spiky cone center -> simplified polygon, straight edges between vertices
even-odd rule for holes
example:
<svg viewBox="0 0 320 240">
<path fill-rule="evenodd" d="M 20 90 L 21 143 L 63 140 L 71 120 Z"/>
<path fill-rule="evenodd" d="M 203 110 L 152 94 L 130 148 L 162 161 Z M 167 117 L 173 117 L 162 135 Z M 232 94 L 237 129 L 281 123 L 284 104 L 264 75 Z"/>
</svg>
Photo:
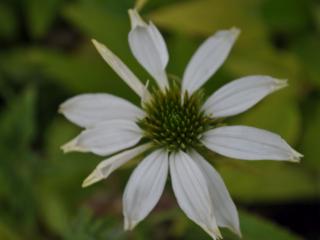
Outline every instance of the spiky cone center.
<svg viewBox="0 0 320 240">
<path fill-rule="evenodd" d="M 154 91 L 150 100 L 144 105 L 144 109 L 147 114 L 145 118 L 139 121 L 139 124 L 143 130 L 145 138 L 153 142 L 157 146 L 166 148 L 171 152 L 181 150 L 185 151 L 190 148 L 199 145 L 203 133 L 211 127 L 211 119 L 201 110 L 202 100 L 202 94 L 198 92 L 189 97 L 187 91 L 182 99 L 181 93 L 179 88 L 174 86 L 169 89 Z"/>
</svg>

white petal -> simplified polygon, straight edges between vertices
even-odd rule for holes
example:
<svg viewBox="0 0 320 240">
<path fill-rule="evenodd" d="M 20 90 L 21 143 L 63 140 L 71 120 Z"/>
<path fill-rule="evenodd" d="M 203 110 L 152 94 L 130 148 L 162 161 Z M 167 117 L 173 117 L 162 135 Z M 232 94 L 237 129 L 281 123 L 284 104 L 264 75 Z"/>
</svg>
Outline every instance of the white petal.
<svg viewBox="0 0 320 240">
<path fill-rule="evenodd" d="M 145 103 L 149 102 L 151 98 L 151 96 L 148 90 L 149 82 L 149 80 L 147 80 L 145 86 L 144 90 L 145 89 L 142 99 L 141 97 L 141 106 L 143 107 Z"/>
<path fill-rule="evenodd" d="M 147 27 L 147 25 L 144 21 L 139 14 L 136 9 L 129 9 L 128 12 L 130 19 L 131 25 L 131 29 L 133 29 L 139 26 L 146 27 Z"/>
<path fill-rule="evenodd" d="M 151 147 L 150 143 L 142 145 L 141 145 L 132 149 L 126 150 L 107 159 L 100 162 L 94 170 L 84 181 L 82 185 L 82 187 L 86 187 L 90 185 L 108 177 L 112 172 L 140 154 L 144 152 Z"/>
<path fill-rule="evenodd" d="M 203 108 L 208 114 L 212 114 L 214 118 L 222 117 L 226 117 L 238 114 L 245 111 L 253 106 L 261 100 L 266 96 L 275 91 L 287 86 L 287 80 L 280 80 L 267 76 L 249 76 L 231 82 L 222 87 L 215 92 L 206 102 L 203 107 Z"/>
<path fill-rule="evenodd" d="M 80 126 L 85 128 L 89 128 L 94 126 L 104 121 L 116 119 L 122 119 L 134 121 L 144 116 L 144 112 L 140 109 L 131 103 L 121 98 L 108 94 L 82 94 L 69 99 L 60 106 L 59 111 L 68 119 L 72 122 Z"/>
<path fill-rule="evenodd" d="M 92 41 L 94 45 L 102 57 L 109 65 L 124 81 L 140 98 L 143 96 L 144 88 L 143 84 L 140 81 L 124 63 L 113 53 L 104 45 L 93 39 Z"/>
<path fill-rule="evenodd" d="M 70 148 L 69 147 L 69 151 L 78 151 L 78 149 L 81 149 L 95 153 L 95 154 L 103 156 L 110 155 L 122 150 L 133 146 L 139 142 L 142 136 L 141 130 L 134 122 L 126 120 L 110 120 L 102 123 L 92 128 L 84 130 L 81 134 L 71 141 L 74 143 L 74 149 Z"/>
<path fill-rule="evenodd" d="M 213 75 L 223 63 L 227 57 L 232 47 L 240 32 L 237 28 L 231 28 L 233 29 L 219 31 L 215 34 L 206 40 L 199 48 L 193 56 L 188 64 L 183 76 L 182 87 L 183 93 L 186 89 L 190 95 L 198 89 Z"/>
<path fill-rule="evenodd" d="M 73 152 L 71 151 L 84 152 L 88 152 L 88 149 L 82 147 L 77 145 L 78 138 L 79 136 L 73 139 L 61 146 L 61 150 L 62 149 L 64 153 Z"/>
<path fill-rule="evenodd" d="M 165 70 L 169 58 L 168 53 L 165 42 L 162 36 L 159 31 L 152 23 L 146 24 L 135 10 L 129 10 L 129 14 L 131 21 L 131 30 L 128 37 L 130 47 L 133 54 L 138 61 L 149 73 L 157 82 L 161 88 L 168 86 L 168 82 Z"/>
<path fill-rule="evenodd" d="M 201 227 L 214 239 L 221 238 L 221 237 L 215 218 L 213 210 L 213 205 L 209 193 L 207 182 L 201 170 L 191 157 L 180 150 L 180 152 L 171 154 L 169 159 L 170 167 L 170 171 L 173 189 L 179 205 L 181 209 L 185 212 L 187 216 Z"/>
<path fill-rule="evenodd" d="M 198 153 L 195 151 L 191 151 L 191 156 L 198 165 L 205 177 L 207 181 L 210 196 L 212 200 L 213 208 L 215 212 L 215 216 L 218 226 L 227 227 L 241 237 L 241 233 L 240 229 L 238 212 L 234 203 L 231 198 L 229 193 L 221 177 L 217 171 Z"/>
<path fill-rule="evenodd" d="M 285 160 L 297 162 L 302 155 L 290 147 L 279 135 L 263 130 L 251 127 L 243 126 L 227 126 L 225 127 L 220 127 L 209 131 L 204 134 L 203 144 L 211 150 L 225 156 L 237 159 L 250 160 Z"/>
<path fill-rule="evenodd" d="M 139 164 L 130 177 L 124 192 L 123 201 L 123 212 L 125 219 L 125 230 L 131 230 L 141 221 L 146 217 L 155 206 L 159 200 L 162 193 L 164 189 L 168 173 L 168 153 L 163 150 L 157 150 L 148 156 Z"/>
</svg>

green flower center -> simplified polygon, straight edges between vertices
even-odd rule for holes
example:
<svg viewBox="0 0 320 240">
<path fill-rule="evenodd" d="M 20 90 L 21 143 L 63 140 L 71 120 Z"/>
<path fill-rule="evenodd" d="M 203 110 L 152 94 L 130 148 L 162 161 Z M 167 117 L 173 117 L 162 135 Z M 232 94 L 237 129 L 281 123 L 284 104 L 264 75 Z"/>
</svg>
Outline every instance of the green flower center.
<svg viewBox="0 0 320 240">
<path fill-rule="evenodd" d="M 166 89 L 165 91 L 157 90 L 153 95 L 150 101 L 145 104 L 144 109 L 147 113 L 145 118 L 139 121 L 139 124 L 144 131 L 145 138 L 154 142 L 157 146 L 166 148 L 170 151 L 174 151 L 181 150 L 185 151 L 191 147 L 195 147 L 200 144 L 200 140 L 203 132 L 210 128 L 210 123 L 212 122 L 209 117 L 205 115 L 201 109 L 202 101 L 202 94 L 198 92 L 189 97 L 186 92 L 182 101 L 180 90 L 177 86 L 170 89 Z"/>
</svg>

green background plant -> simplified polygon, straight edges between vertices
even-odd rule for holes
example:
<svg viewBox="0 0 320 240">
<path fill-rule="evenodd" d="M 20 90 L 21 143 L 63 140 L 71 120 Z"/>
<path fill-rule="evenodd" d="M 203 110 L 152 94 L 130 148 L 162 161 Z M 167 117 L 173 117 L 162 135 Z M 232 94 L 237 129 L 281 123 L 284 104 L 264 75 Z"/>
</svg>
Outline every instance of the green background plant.
<svg viewBox="0 0 320 240">
<path fill-rule="evenodd" d="M 90 42 L 90 38 L 95 38 L 105 44 L 124 60 L 144 82 L 150 78 L 132 57 L 127 42 L 127 35 L 130 28 L 127 10 L 135 5 L 134 1 L 124 0 L 1 0 L 0 8 L 0 239 L 7 240 L 36 239 L 69 239 L 75 240 L 104 239 L 209 239 L 207 235 L 185 217 L 178 208 L 169 183 L 159 204 L 149 217 L 132 232 L 128 233 L 122 231 L 121 194 L 134 164 L 130 164 L 111 175 L 109 179 L 86 189 L 81 189 L 81 182 L 101 159 L 89 154 L 71 153 L 64 156 L 59 147 L 78 133 L 80 129 L 74 126 L 57 113 L 58 105 L 69 97 L 86 92 L 107 92 L 126 98 L 139 104 L 139 100 L 121 80 L 101 59 Z M 207 95 L 227 82 L 245 75 L 264 74 L 288 79 L 290 86 L 272 95 L 248 112 L 230 119 L 230 123 L 244 124 L 268 129 L 282 135 L 288 142 L 305 155 L 300 164 L 276 162 L 253 162 L 237 161 L 209 155 L 210 160 L 220 171 L 232 196 L 241 210 L 240 218 L 244 240 L 268 239 L 283 240 L 319 238 L 315 221 L 319 219 L 320 167 L 320 3 L 315 0 L 223 0 L 150 0 L 138 2 L 145 3 L 140 13 L 156 23 L 164 34 L 170 53 L 169 74 L 181 75 L 192 54 L 203 40 L 219 29 L 237 26 L 243 31 L 227 62 L 205 86 Z M 298 211 L 280 221 L 277 217 L 279 212 L 275 206 L 281 206 L 286 211 Z M 224 239 L 238 239 L 231 232 L 223 231 Z M 309 211 L 300 217 L 298 206 Z"/>
</svg>

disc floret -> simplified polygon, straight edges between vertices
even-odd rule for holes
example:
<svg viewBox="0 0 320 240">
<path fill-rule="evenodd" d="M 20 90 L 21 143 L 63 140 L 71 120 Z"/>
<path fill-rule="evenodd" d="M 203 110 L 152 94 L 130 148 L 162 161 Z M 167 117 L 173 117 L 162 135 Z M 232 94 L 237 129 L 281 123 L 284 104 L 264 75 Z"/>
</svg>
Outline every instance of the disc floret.
<svg viewBox="0 0 320 240">
<path fill-rule="evenodd" d="M 140 125 L 144 132 L 144 137 L 154 142 L 158 146 L 167 148 L 170 151 L 174 151 L 181 150 L 185 151 L 189 148 L 194 147 L 199 144 L 202 135 L 210 126 L 210 120 L 201 109 L 202 99 L 202 94 L 198 92 L 189 97 L 187 91 L 182 99 L 179 87 L 171 87 L 173 88 L 162 90 L 156 90 L 149 102 L 144 105 L 144 108 L 147 114 L 145 118 L 140 121 Z"/>
</svg>

